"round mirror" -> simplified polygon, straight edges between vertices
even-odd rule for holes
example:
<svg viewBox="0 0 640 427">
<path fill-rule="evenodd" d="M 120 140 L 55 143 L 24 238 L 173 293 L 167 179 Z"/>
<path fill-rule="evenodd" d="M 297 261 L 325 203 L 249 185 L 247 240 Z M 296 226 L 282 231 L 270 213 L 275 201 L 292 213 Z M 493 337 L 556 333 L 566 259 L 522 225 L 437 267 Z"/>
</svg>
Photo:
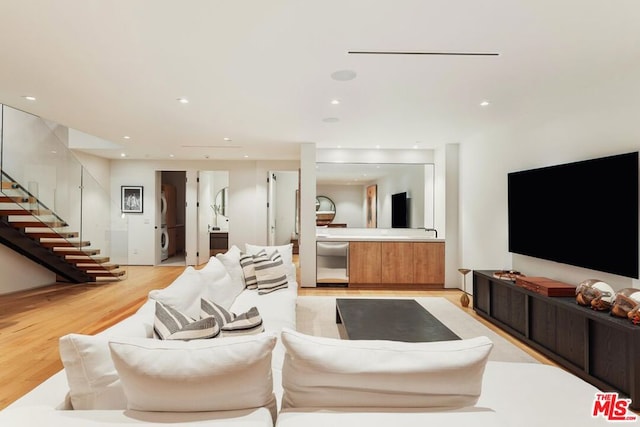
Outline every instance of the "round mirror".
<svg viewBox="0 0 640 427">
<path fill-rule="evenodd" d="M 215 202 L 215 212 L 220 215 L 224 216 L 228 216 L 228 187 L 224 187 L 216 193 Z"/>
<path fill-rule="evenodd" d="M 316 196 L 316 226 L 322 226 L 327 225 L 331 223 L 335 217 L 336 210 L 334 202 L 329 198 L 325 196 Z"/>
</svg>

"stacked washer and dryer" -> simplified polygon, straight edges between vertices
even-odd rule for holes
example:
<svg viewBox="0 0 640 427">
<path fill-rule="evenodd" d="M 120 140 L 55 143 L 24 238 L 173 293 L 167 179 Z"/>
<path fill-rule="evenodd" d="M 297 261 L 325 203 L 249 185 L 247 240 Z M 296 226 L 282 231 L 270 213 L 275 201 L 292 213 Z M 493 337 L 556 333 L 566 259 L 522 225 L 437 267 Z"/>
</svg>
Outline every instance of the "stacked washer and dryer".
<svg viewBox="0 0 640 427">
<path fill-rule="evenodd" d="M 162 184 L 161 189 L 161 237 L 160 241 L 161 251 L 161 260 L 163 261 L 171 257 L 176 255 L 177 245 L 177 211 L 176 186 L 169 184 Z"/>
<path fill-rule="evenodd" d="M 168 259 L 169 255 L 169 238 L 167 224 L 167 199 L 165 191 L 163 186 L 161 193 L 160 205 L 161 215 L 161 236 L 160 240 L 161 260 L 163 261 Z"/>
</svg>

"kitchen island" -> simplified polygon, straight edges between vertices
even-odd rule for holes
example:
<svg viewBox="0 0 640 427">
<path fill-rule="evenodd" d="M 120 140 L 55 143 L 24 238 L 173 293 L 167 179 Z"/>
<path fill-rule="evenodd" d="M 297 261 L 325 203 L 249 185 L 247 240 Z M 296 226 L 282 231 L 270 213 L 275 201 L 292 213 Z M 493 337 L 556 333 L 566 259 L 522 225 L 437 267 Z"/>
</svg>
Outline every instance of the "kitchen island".
<svg viewBox="0 0 640 427">
<path fill-rule="evenodd" d="M 316 237 L 317 247 L 318 283 L 331 283 L 326 277 L 325 265 L 340 266 L 336 250 L 331 250 L 332 246 L 344 248 L 344 283 L 348 283 L 348 288 L 403 289 L 444 289 L 445 253 L 445 240 L 436 238 L 429 231 L 409 229 L 338 229 L 338 230 L 318 229 Z M 327 258 L 323 259 L 324 254 L 328 254 Z"/>
</svg>

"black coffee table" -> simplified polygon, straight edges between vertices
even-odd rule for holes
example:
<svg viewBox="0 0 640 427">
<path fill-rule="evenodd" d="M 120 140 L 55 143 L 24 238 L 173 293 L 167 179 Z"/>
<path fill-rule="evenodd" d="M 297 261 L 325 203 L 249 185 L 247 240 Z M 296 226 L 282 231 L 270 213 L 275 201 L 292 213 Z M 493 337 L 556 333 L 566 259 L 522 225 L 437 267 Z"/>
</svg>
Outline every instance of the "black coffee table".
<svg viewBox="0 0 640 427">
<path fill-rule="evenodd" d="M 342 323 L 347 335 L 346 339 L 355 340 L 387 340 L 411 342 L 423 342 L 456 340 L 461 339 L 413 299 L 345 299 L 337 298 L 336 303 L 336 323 Z"/>
</svg>

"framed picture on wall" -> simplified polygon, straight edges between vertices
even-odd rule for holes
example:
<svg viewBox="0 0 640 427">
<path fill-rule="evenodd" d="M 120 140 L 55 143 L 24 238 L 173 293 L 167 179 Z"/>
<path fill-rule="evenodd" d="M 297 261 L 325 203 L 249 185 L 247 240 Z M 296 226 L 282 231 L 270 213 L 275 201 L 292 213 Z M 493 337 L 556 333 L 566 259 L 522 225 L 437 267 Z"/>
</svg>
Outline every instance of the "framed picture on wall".
<svg viewBox="0 0 640 427">
<path fill-rule="evenodd" d="M 366 187 L 366 228 L 377 228 L 377 185 L 371 185 Z"/>
<path fill-rule="evenodd" d="M 122 213 L 143 213 L 143 186 L 121 186 L 121 209 Z"/>
</svg>

